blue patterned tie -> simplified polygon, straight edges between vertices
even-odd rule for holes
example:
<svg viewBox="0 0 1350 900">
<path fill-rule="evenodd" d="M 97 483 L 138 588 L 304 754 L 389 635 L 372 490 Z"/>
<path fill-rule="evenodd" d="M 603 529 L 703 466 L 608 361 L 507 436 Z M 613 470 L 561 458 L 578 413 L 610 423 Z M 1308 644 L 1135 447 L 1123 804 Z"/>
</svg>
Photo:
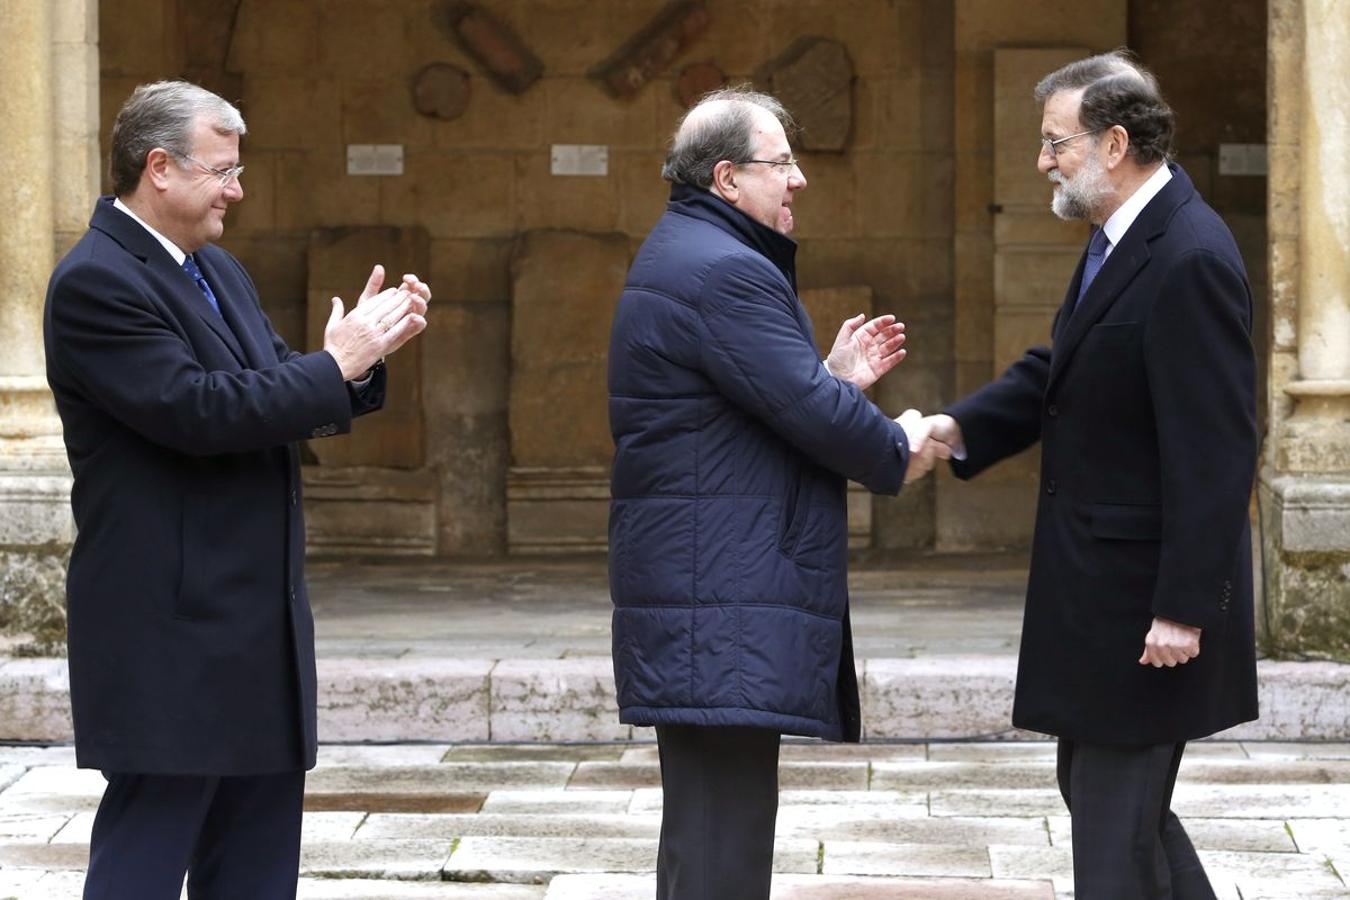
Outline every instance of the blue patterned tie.
<svg viewBox="0 0 1350 900">
<path fill-rule="evenodd" d="M 182 265 L 183 269 L 195 282 L 217 314 L 221 314 L 219 304 L 203 274 L 191 254 L 187 254 Z"/>
<path fill-rule="evenodd" d="M 1089 243 L 1080 287 L 1075 304 L 1075 309 L 1102 267 L 1110 242 L 1102 228 L 1095 228 Z"/>
</svg>

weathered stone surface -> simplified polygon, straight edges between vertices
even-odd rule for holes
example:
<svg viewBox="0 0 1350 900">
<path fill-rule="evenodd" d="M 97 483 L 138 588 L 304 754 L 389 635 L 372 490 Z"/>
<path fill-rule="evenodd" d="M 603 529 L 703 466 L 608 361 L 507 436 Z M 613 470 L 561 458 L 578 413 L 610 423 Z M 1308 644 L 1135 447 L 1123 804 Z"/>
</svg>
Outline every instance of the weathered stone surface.
<svg viewBox="0 0 1350 900">
<path fill-rule="evenodd" d="M 544 886 L 481 884 L 460 884 L 441 882 L 400 882 L 374 879 L 328 878 L 301 878 L 298 887 L 297 900 L 542 900 L 545 890 Z"/>
<path fill-rule="evenodd" d="M 683 107 L 690 108 L 703 95 L 726 85 L 727 81 L 726 73 L 713 62 L 699 62 L 683 67 L 675 79 L 674 88 L 676 97 Z"/>
<path fill-rule="evenodd" d="M 65 660 L 44 658 L 0 660 L 0 740 L 68 741 L 73 739 L 73 726 L 70 718 L 69 695 L 69 675 Z"/>
<path fill-rule="evenodd" d="M 581 813 L 542 815 L 530 813 L 500 814 L 481 812 L 474 814 L 381 814 L 369 816 L 354 837 L 361 840 L 418 839 L 450 839 L 471 836 L 541 838 L 566 838 L 584 835 L 590 838 L 658 838 L 660 829 L 660 816 L 654 814 L 640 815 Z M 3 834 L 3 820 L 0 820 L 0 834 Z"/>
<path fill-rule="evenodd" d="M 554 660 L 504 660 L 492 672 L 492 737 L 494 741 L 624 740 L 631 736 L 631 728 L 619 722 L 611 661 L 603 657 Z"/>
<path fill-rule="evenodd" d="M 952 878 L 865 877 L 780 874 L 774 877 L 773 900 L 1053 900 L 1054 893 L 1049 884 L 1022 881 Z M 607 874 L 603 875 L 561 875 L 551 881 L 545 900 L 649 900 L 655 889 L 655 876 Z"/>
<path fill-rule="evenodd" d="M 437 502 L 439 497 L 437 473 L 427 469 L 406 470 L 373 466 L 342 467 L 323 465 L 302 467 L 306 513 L 307 549 L 308 556 L 345 558 L 355 554 L 379 554 L 383 556 L 432 556 L 437 550 Z"/>
<path fill-rule="evenodd" d="M 1016 817 L 1020 818 L 1063 814 L 1065 810 L 1062 798 L 1057 789 L 1022 790 L 981 788 L 964 790 L 936 790 L 929 795 L 930 814 L 936 817 Z"/>
<path fill-rule="evenodd" d="M 482 66 L 491 79 L 501 88 L 515 94 L 523 93 L 539 78 L 543 70 L 543 65 L 512 28 L 478 3 L 449 2 L 445 6 L 442 16 L 452 35 L 467 54 Z"/>
<path fill-rule="evenodd" d="M 445 759 L 452 748 L 447 744 L 402 743 L 398 744 L 355 744 L 321 743 L 318 748 L 317 767 L 343 767 L 366 766 L 370 767 L 435 765 Z"/>
<path fill-rule="evenodd" d="M 470 836 L 461 840 L 445 869 L 445 878 L 454 881 L 495 881 L 519 883 L 540 883 L 562 873 L 597 872 L 646 872 L 653 866 L 657 848 L 657 840 L 630 838 L 594 839 L 585 837 L 559 838 L 515 838 Z M 818 845 L 815 841 L 780 841 L 775 842 L 774 870 L 786 872 L 816 872 Z"/>
<path fill-rule="evenodd" d="M 456 119 L 464 113 L 469 103 L 470 85 L 468 73 L 456 66 L 444 63 L 432 63 L 424 67 L 414 77 L 412 85 L 413 103 L 417 111 L 425 116 L 448 121 Z"/>
<path fill-rule="evenodd" d="M 962 660 L 958 667 L 941 660 L 869 660 L 862 692 L 863 717 L 870 738 L 957 738 L 1009 733 L 1016 660 L 1011 658 L 984 657 Z"/>
<path fill-rule="evenodd" d="M 24 634 L 27 651 L 45 655 L 64 654 L 66 633 L 65 578 L 69 552 L 69 545 L 54 544 L 0 552 L 0 633 Z M 0 499 L 0 513 L 12 520 L 13 506 Z M 60 513 L 69 519 L 68 505 Z M 11 547 L 25 542 L 21 539 L 9 543 Z M 31 512 L 34 504 L 24 504 Z"/>
<path fill-rule="evenodd" d="M 352 308 L 376 263 L 385 267 L 384 287 L 395 287 L 404 273 L 416 273 L 423 276 L 430 271 L 430 236 L 425 228 L 353 227 L 311 231 L 308 253 L 308 347 L 322 348 L 324 328 L 332 312 L 331 297 L 342 297 L 347 311 Z M 308 446 L 324 466 L 382 466 L 407 469 L 420 467 L 424 462 L 424 442 L 421 388 L 422 354 L 420 341 L 413 340 L 387 359 L 388 376 L 385 405 L 378 415 L 357 419 L 350 434 L 311 441 Z"/>
<path fill-rule="evenodd" d="M 612 790 L 659 787 L 661 783 L 661 775 L 658 767 L 647 763 L 640 764 L 587 761 L 579 764 L 568 786 L 570 789 L 593 788 Z"/>
<path fill-rule="evenodd" d="M 984 849 L 964 846 L 843 841 L 827 840 L 824 845 L 823 874 L 951 876 L 989 877 L 990 872 L 989 858 Z"/>
<path fill-rule="evenodd" d="M 318 665 L 319 733 L 322 740 L 343 741 L 378 740 L 407 740 L 472 741 L 489 739 L 489 674 L 494 664 L 489 660 L 443 660 L 376 661 L 372 660 L 321 660 Z"/>
<path fill-rule="evenodd" d="M 854 69 L 848 50 L 838 41 L 816 36 L 805 36 L 798 39 L 779 56 L 756 72 L 754 81 L 781 101 L 793 116 L 800 129 L 797 144 L 803 149 L 813 151 L 842 152 L 848 146 L 852 125 Z"/>
<path fill-rule="evenodd" d="M 961 846 L 983 846 L 994 843 L 1033 846 L 1047 846 L 1049 842 L 1044 819 L 1039 817 L 1014 818 L 935 817 L 926 815 L 928 810 L 907 806 L 873 805 L 856 808 L 844 805 L 780 808 L 775 834 L 782 838 L 810 838 L 818 840 Z"/>
<path fill-rule="evenodd" d="M 481 812 L 495 814 L 522 814 L 575 815 L 620 813 L 628 811 L 633 798 L 632 791 L 605 791 L 599 790 L 577 791 L 547 791 L 497 790 L 491 792 L 483 804 Z"/>
<path fill-rule="evenodd" d="M 61 831 L 65 828 L 70 819 L 69 815 L 54 813 L 0 813 L 0 842 L 21 842 L 48 843 Z M 5 774 L 0 769 L 0 778 Z"/>
<path fill-rule="evenodd" d="M 624 743 L 602 744 L 523 744 L 477 744 L 457 745 L 448 749 L 444 757 L 444 762 L 463 762 L 486 761 L 509 762 L 534 761 L 564 761 L 577 763 L 585 761 L 601 761 L 620 762 L 630 748 Z"/>
<path fill-rule="evenodd" d="M 612 312 L 624 285 L 630 257 L 627 238 L 617 234 L 588 234 L 558 231 L 533 231 L 520 238 L 512 259 L 512 316 L 510 412 L 511 456 L 514 466 L 557 468 L 608 465 L 613 452 L 605 405 L 605 365 Z"/>
<path fill-rule="evenodd" d="M 302 876 L 332 878 L 372 878 L 390 880 L 439 880 L 441 870 L 451 852 L 451 842 L 447 840 L 389 840 L 377 842 L 350 841 L 301 844 L 300 872 Z"/>
<path fill-rule="evenodd" d="M 1217 850 L 1270 853 L 1308 852 L 1313 845 L 1304 841 L 1304 835 L 1296 830 L 1291 837 L 1290 829 L 1297 823 L 1289 823 L 1289 829 L 1284 821 L 1277 819 L 1235 818 L 1201 818 L 1189 817 L 1183 824 L 1193 844 L 1200 850 Z M 1048 817 L 1051 841 L 1057 847 L 1071 846 L 1071 818 L 1067 815 Z M 1007 844 L 1013 842 L 997 840 L 988 843 Z"/>
<path fill-rule="evenodd" d="M 1031 788 L 1054 788 L 1054 772 L 1042 763 L 1022 763 L 1007 761 L 996 764 L 952 762 L 894 763 L 874 763 L 871 784 L 873 788 L 902 790 L 979 787 L 1024 789 Z"/>
<path fill-rule="evenodd" d="M 660 73 L 676 58 L 705 32 L 711 23 L 711 15 L 701 0 L 672 0 L 641 29 L 611 55 L 588 72 L 612 96 L 625 99 L 634 97 L 647 82 Z"/>
<path fill-rule="evenodd" d="M 1221 738 L 1247 740 L 1275 739 L 1340 740 L 1350 733 L 1350 665 L 1325 662 L 1282 662 L 1263 660 L 1258 665 L 1258 684 L 1261 700 L 1261 717 L 1257 721 L 1238 726 L 1220 734 Z"/>
</svg>

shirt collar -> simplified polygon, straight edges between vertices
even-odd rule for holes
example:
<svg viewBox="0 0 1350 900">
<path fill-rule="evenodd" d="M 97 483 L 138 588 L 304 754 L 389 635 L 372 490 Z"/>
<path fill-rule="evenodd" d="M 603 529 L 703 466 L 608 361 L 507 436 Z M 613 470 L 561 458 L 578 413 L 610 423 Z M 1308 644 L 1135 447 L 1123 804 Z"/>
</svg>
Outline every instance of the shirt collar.
<svg viewBox="0 0 1350 900">
<path fill-rule="evenodd" d="M 1129 228 L 1148 203 L 1156 196 L 1171 179 L 1172 175 L 1169 166 L 1164 163 L 1108 218 L 1103 228 L 1110 245 L 1107 252 L 1120 242 Z"/>
<path fill-rule="evenodd" d="M 161 244 L 174 260 L 178 266 L 182 266 L 186 258 L 187 254 L 169 239 L 156 230 L 137 215 L 119 198 L 115 198 L 112 205 L 144 228 Z"/>
</svg>

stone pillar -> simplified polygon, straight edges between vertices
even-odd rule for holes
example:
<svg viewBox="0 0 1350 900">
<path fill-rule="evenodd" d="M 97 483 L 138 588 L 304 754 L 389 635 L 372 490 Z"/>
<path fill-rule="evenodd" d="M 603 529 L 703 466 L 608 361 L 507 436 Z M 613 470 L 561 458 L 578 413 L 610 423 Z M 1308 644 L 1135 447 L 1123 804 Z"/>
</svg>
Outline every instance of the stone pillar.
<svg viewBox="0 0 1350 900">
<path fill-rule="evenodd" d="M 97 0 L 0 0 L 0 123 L 0 210 L 0 329 L 6 348 L 0 356 L 0 629 L 34 632 L 39 641 L 60 639 L 63 629 L 64 558 L 74 537 L 69 508 L 70 480 L 57 419 L 44 372 L 42 317 L 46 285 L 58 248 L 65 250 L 82 229 L 97 191 Z"/>
<path fill-rule="evenodd" d="M 1270 374 L 1270 432 L 1260 488 L 1264 526 L 1266 607 L 1260 621 L 1272 652 L 1325 654 L 1350 659 L 1350 120 L 1338 98 L 1350 77 L 1350 22 L 1338 0 L 1270 0 L 1270 53 L 1270 251 L 1273 335 Z"/>
</svg>

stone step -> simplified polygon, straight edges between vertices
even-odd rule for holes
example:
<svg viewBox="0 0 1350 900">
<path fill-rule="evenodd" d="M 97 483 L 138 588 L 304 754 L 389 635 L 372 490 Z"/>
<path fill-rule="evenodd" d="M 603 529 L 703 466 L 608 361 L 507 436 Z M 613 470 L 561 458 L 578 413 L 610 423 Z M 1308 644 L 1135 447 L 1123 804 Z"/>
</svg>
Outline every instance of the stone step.
<svg viewBox="0 0 1350 900">
<path fill-rule="evenodd" d="M 1054 900 L 1054 891 L 1047 881 L 1018 881 L 985 879 L 884 877 L 880 878 L 792 875 L 775 877 L 771 900 Z M 655 877 L 646 875 L 565 875 L 552 879 L 544 900 L 648 900 L 655 895 Z"/>
<path fill-rule="evenodd" d="M 319 664 L 319 732 L 324 741 L 416 742 L 530 742 L 650 740 L 651 732 L 618 723 L 611 664 L 607 656 L 559 659 L 320 659 Z M 865 737 L 873 740 L 1034 739 L 1038 737 L 1009 727 L 1016 662 L 1011 656 L 953 656 L 916 659 L 872 658 L 858 661 Z M 1350 664 L 1262 661 L 1259 665 L 1262 717 L 1220 735 L 1233 740 L 1339 740 L 1350 732 Z M 72 739 L 65 660 L 0 658 L 0 740 L 65 741 Z"/>
</svg>

